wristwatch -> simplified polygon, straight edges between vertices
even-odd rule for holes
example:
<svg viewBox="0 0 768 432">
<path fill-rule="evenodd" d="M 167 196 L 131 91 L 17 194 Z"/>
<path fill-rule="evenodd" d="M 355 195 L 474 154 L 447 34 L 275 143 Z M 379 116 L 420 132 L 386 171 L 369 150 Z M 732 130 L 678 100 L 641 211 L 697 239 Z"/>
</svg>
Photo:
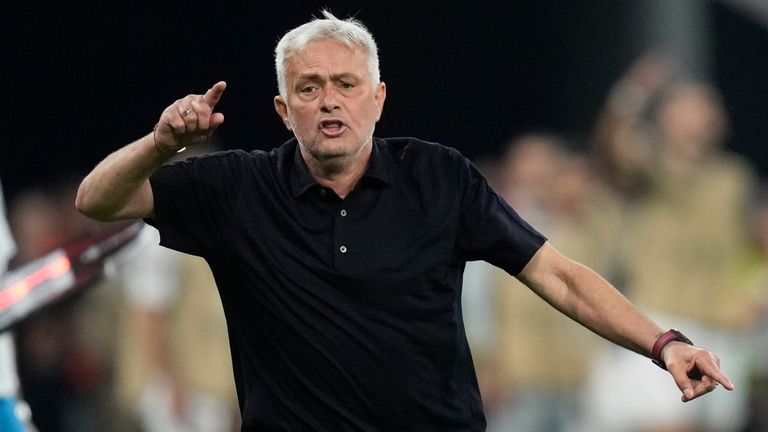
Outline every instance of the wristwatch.
<svg viewBox="0 0 768 432">
<path fill-rule="evenodd" d="M 679 331 L 675 329 L 671 329 L 660 336 L 656 341 L 652 349 L 651 356 L 652 362 L 661 368 L 667 371 L 667 368 L 660 356 L 663 349 L 669 342 L 677 341 L 692 345 L 693 345 L 693 342 Z"/>
</svg>

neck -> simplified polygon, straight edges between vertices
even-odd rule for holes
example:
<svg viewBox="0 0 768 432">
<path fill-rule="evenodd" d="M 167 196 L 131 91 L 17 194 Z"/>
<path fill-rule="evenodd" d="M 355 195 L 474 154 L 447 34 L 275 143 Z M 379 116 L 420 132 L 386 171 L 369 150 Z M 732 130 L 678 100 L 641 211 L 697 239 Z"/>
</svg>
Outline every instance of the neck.
<svg viewBox="0 0 768 432">
<path fill-rule="evenodd" d="M 347 196 L 354 188 L 367 169 L 371 154 L 372 148 L 372 143 L 370 142 L 361 147 L 359 151 L 354 154 L 330 159 L 319 159 L 314 157 L 306 152 L 301 147 L 301 153 L 310 173 L 318 183 L 333 190 L 339 197 L 343 198 Z"/>
</svg>

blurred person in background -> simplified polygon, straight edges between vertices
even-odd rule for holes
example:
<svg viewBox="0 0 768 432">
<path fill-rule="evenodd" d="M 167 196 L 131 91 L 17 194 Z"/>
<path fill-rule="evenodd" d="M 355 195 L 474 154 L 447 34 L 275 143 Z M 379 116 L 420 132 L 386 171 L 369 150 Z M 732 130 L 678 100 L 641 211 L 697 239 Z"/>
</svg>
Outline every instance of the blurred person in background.
<svg viewBox="0 0 768 432">
<path fill-rule="evenodd" d="M 99 431 L 111 428 L 110 401 L 112 369 L 115 352 L 117 289 L 95 289 L 82 291 L 62 299 L 29 316 L 16 326 L 20 378 L 23 392 L 31 407 L 35 424 L 44 432 Z M 98 225 L 75 212 L 70 203 L 74 184 L 63 181 L 53 187 L 28 189 L 18 194 L 10 205 L 9 220 L 18 248 L 14 261 L 21 264 L 43 256 L 61 245 L 97 229 Z"/>
<path fill-rule="evenodd" d="M 167 106 L 153 131 L 107 157 L 83 180 L 75 203 L 83 213 L 102 220 L 145 218 L 159 227 L 164 245 L 205 257 L 214 272 L 226 314 L 244 430 L 274 429 L 293 430 L 485 430 L 485 419 L 463 325 L 460 303 L 461 277 L 466 261 L 484 259 L 517 276 L 552 305 L 609 340 L 652 358 L 668 370 L 686 402 L 713 391 L 719 383 L 733 390 L 714 353 L 693 346 L 679 331 L 664 331 L 646 318 L 599 275 L 562 255 L 491 190 L 478 170 L 455 150 L 416 139 L 373 139 L 373 130 L 382 113 L 387 87 L 379 79 L 377 48 L 370 33 L 355 19 L 340 20 L 323 10 L 323 17 L 293 29 L 283 37 L 276 48 L 276 65 L 280 94 L 273 99 L 276 113 L 295 137 L 272 152 L 229 151 L 174 164 L 165 164 L 176 151 L 205 139 L 225 120 L 215 109 L 227 85 L 218 81 L 203 94 L 190 94 Z"/>
<path fill-rule="evenodd" d="M 10 331 L 0 332 L 0 430 L 7 432 L 26 432 L 25 420 L 20 418 L 19 405 L 19 380 L 16 367 L 16 357 L 13 337 Z M 0 182 L 0 281 L 2 281 L 9 261 L 15 255 L 16 247 L 7 222 L 2 184 Z"/>
<path fill-rule="evenodd" d="M 756 316 L 755 322 L 749 333 L 749 340 L 753 347 L 752 358 L 750 362 L 750 389 L 749 414 L 743 432 L 760 432 L 768 430 L 768 190 L 764 184 L 750 212 L 750 247 L 740 261 L 740 266 L 737 273 L 737 280 L 746 286 L 753 299 L 750 310 L 745 311 L 745 316 Z"/>
<path fill-rule="evenodd" d="M 159 234 L 155 228 L 146 225 L 134 246 L 117 256 L 113 262 L 116 276 L 124 294 L 125 306 L 120 312 L 123 317 L 118 345 L 116 392 L 124 419 L 134 417 L 144 432 L 225 432 L 239 430 L 239 417 L 225 319 L 215 283 L 207 265 L 202 259 L 161 247 Z M 210 140 L 204 145 L 196 146 L 176 156 L 177 161 L 215 151 L 216 147 Z"/>
<path fill-rule="evenodd" d="M 114 261 L 115 274 L 126 298 L 118 344 L 116 391 L 124 418 L 136 417 L 140 430 L 147 432 L 227 432 L 236 430 L 238 416 L 225 321 L 213 279 L 207 266 L 201 259 L 158 246 L 159 236 L 156 229 L 146 226 L 135 246 L 121 254 Z"/>
<path fill-rule="evenodd" d="M 574 430 L 583 383 L 588 373 L 593 350 L 599 345 L 596 337 L 571 320 L 555 311 L 518 281 L 501 271 L 497 271 L 495 293 L 496 340 L 491 354 L 496 387 L 492 392 L 504 395 L 504 404 L 489 413 L 489 431 L 554 432 Z M 501 195 L 529 221 L 549 234 L 549 241 L 560 250 L 607 276 L 613 272 L 613 241 L 619 229 L 619 213 L 612 195 L 594 174 L 590 161 L 585 153 L 560 137 L 545 133 L 530 133 L 514 139 L 502 160 L 499 176 L 503 181 L 497 186 Z"/>
<path fill-rule="evenodd" d="M 723 145 L 728 129 L 728 120 L 719 94 L 709 85 L 679 78 L 662 55 L 652 53 L 639 59 L 613 89 L 596 129 L 595 142 L 605 177 L 623 199 L 625 228 L 621 243 L 623 285 L 627 295 L 653 318 L 688 330 L 692 337 L 718 352 L 738 385 L 746 390 L 747 345 L 744 329 L 755 315 L 750 313 L 752 297 L 736 275 L 738 261 L 747 246 L 747 211 L 753 192 L 754 176 L 749 166 L 740 158 L 725 151 Z M 696 405 L 667 404 L 663 375 L 645 368 L 635 359 L 613 350 L 595 364 L 587 415 L 594 430 L 629 431 L 738 431 L 744 421 L 746 391 L 726 395 L 721 393 Z M 607 389 L 632 389 L 627 398 L 615 398 Z"/>
<path fill-rule="evenodd" d="M 138 242 L 108 261 L 107 276 L 85 290 L 64 298 L 25 319 L 19 325 L 19 355 L 23 388 L 29 395 L 36 422 L 42 431 L 193 432 L 235 430 L 239 422 L 225 324 L 220 302 L 207 266 L 203 262 L 159 246 L 157 230 L 145 226 Z M 13 202 L 10 217 L 19 245 L 15 260 L 22 264 L 40 257 L 73 239 L 101 227 L 74 211 L 72 184 L 62 181 L 58 186 L 22 191 Z"/>
</svg>

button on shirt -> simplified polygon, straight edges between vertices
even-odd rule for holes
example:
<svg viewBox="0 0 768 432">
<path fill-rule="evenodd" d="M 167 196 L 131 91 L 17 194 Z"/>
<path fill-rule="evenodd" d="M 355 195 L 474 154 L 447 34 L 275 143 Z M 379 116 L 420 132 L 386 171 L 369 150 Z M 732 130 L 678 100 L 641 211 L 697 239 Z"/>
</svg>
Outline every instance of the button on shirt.
<svg viewBox="0 0 768 432">
<path fill-rule="evenodd" d="M 455 150 L 411 138 L 375 139 L 368 169 L 355 188 L 344 199 L 317 183 L 308 171 L 294 139 L 270 152 L 226 151 L 161 167 L 150 179 L 155 199 L 155 217 L 147 221 L 160 229 L 162 245 L 205 257 L 217 281 L 228 324 L 235 375 L 245 430 L 326 431 L 481 431 L 486 425 L 461 315 L 461 282 L 465 261 L 483 259 L 516 275 L 545 241 L 492 191 L 475 167 Z"/>
</svg>

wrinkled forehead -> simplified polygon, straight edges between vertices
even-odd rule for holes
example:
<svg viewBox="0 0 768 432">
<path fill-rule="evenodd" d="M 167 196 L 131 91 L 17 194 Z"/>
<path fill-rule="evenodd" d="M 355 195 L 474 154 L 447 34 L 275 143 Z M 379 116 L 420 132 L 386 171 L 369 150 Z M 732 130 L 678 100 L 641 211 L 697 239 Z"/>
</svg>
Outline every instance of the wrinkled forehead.
<svg viewBox="0 0 768 432">
<path fill-rule="evenodd" d="M 312 73 L 355 74 L 368 74 L 367 58 L 363 47 L 357 46 L 350 46 L 342 42 L 331 39 L 321 39 L 309 43 L 301 49 L 286 58 L 285 62 L 287 74 L 291 75 Z"/>
<path fill-rule="evenodd" d="M 288 54 L 285 59 L 287 63 L 298 57 L 332 57 L 337 59 L 341 56 L 352 58 L 356 57 L 365 62 L 367 53 L 363 46 L 331 38 L 319 38 L 309 42 L 299 49 Z"/>
</svg>

